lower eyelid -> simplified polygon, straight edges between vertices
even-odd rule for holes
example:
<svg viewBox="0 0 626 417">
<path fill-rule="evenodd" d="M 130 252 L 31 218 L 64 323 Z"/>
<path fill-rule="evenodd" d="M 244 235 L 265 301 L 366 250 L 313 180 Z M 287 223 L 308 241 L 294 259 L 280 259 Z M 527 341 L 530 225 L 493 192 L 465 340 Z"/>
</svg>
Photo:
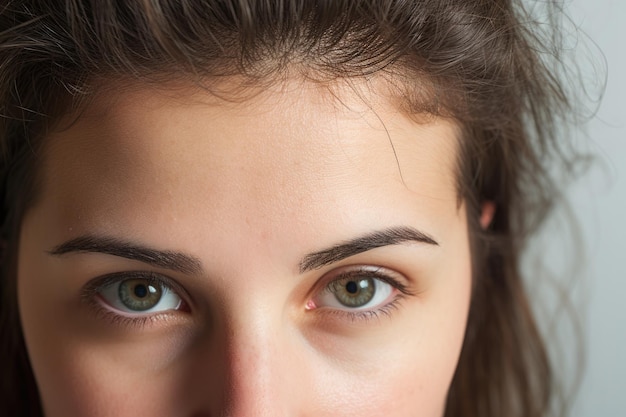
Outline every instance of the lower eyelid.
<svg viewBox="0 0 626 417">
<path fill-rule="evenodd" d="M 98 300 L 98 295 L 87 301 L 92 312 L 98 320 L 103 320 L 113 325 L 134 330 L 140 330 L 145 329 L 153 325 L 166 324 L 179 321 L 187 312 L 182 310 L 171 310 L 142 314 L 126 314 L 117 310 L 110 306 L 103 300 Z"/>
<path fill-rule="evenodd" d="M 325 317 L 337 318 L 341 320 L 345 320 L 352 323 L 357 322 L 367 322 L 385 317 L 391 318 L 394 312 L 400 308 L 403 301 L 407 296 L 399 291 L 389 302 L 384 305 L 374 309 L 366 310 L 349 310 L 321 307 L 317 308 L 315 312 Z"/>
<path fill-rule="evenodd" d="M 105 309 L 109 311 L 114 314 L 125 317 L 130 318 L 135 318 L 153 316 L 160 314 L 164 314 L 173 311 L 180 311 L 179 307 L 185 303 L 182 299 L 177 307 L 173 309 L 164 310 L 160 311 L 152 312 L 148 311 L 144 312 L 131 313 L 119 310 L 112 306 L 102 297 L 99 294 L 95 296 L 96 300 L 100 307 Z"/>
<path fill-rule="evenodd" d="M 166 318 L 170 313 L 161 313 L 149 315 L 132 316 L 123 315 L 113 311 L 105 306 L 101 305 L 96 312 L 98 318 L 105 320 L 114 325 L 118 326 L 122 326 L 133 329 L 142 329 L 152 324 L 156 324 L 159 322 L 167 321 Z"/>
</svg>

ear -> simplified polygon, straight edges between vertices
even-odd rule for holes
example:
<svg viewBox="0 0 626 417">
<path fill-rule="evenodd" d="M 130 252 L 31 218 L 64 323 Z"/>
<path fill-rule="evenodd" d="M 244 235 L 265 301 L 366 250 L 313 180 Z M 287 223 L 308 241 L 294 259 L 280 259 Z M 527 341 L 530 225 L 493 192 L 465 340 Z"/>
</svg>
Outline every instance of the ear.
<svg viewBox="0 0 626 417">
<path fill-rule="evenodd" d="M 486 201 L 482 203 L 480 220 L 479 221 L 482 228 L 484 231 L 488 228 L 492 221 L 495 213 L 496 207 L 494 202 L 490 201 Z"/>
</svg>

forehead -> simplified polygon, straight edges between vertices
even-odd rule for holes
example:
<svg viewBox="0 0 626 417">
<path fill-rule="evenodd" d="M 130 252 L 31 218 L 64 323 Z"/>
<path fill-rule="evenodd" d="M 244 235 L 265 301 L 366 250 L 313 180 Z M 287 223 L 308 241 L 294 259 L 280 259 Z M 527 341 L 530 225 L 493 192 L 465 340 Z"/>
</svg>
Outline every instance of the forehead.
<svg viewBox="0 0 626 417">
<path fill-rule="evenodd" d="M 457 208 L 455 168 L 458 128 L 449 121 L 434 118 L 426 123 L 417 123 L 407 117 L 388 100 L 369 85 L 351 85 L 329 89 L 307 82 L 287 82 L 240 100 L 227 100 L 198 89 L 111 86 L 95 98 L 76 121 L 46 138 L 43 173 L 44 181 L 43 193 L 58 203 L 56 208 L 67 223 L 77 227 L 132 228 L 138 216 L 163 224 L 190 228 L 189 233 L 198 231 L 186 221 L 193 218 L 215 230 L 243 221 L 255 230 L 273 233 L 286 223 L 300 218 L 293 230 L 305 229 L 313 222 L 318 230 L 335 229 L 337 220 L 349 215 L 364 228 L 373 217 L 392 224 L 399 211 L 413 211 L 412 216 L 422 213 L 425 222 L 429 213 L 454 215 Z M 146 233 L 138 228 L 134 234 Z"/>
</svg>

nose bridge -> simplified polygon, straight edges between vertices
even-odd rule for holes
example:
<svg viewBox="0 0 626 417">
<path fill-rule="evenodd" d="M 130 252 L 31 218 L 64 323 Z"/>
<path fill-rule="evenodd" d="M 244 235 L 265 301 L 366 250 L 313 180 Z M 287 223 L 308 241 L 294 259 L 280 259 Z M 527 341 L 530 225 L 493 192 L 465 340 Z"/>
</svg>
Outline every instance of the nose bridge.
<svg viewBox="0 0 626 417">
<path fill-rule="evenodd" d="M 268 416 L 278 417 L 290 415 L 287 410 L 292 399 L 290 385 L 297 382 L 291 374 L 296 369 L 290 365 L 296 347 L 289 338 L 281 316 L 275 311 L 258 307 L 248 308 L 244 314 L 232 315 L 226 324 L 224 329 L 224 390 L 223 394 L 224 416 L 230 417 L 249 416 Z"/>
</svg>

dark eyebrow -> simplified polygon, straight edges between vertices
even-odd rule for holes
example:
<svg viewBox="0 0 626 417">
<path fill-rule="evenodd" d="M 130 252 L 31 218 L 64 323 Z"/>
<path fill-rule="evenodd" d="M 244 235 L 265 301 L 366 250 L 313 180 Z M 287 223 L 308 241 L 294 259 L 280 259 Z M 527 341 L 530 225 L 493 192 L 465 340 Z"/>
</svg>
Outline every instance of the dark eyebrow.
<svg viewBox="0 0 626 417">
<path fill-rule="evenodd" d="M 300 273 L 314 270 L 354 255 L 380 247 L 400 244 L 408 242 L 416 242 L 439 246 L 439 244 L 429 235 L 413 228 L 404 226 L 405 227 L 394 227 L 370 233 L 317 252 L 308 254 L 300 261 Z"/>
<path fill-rule="evenodd" d="M 172 270 L 187 274 L 199 274 L 202 270 L 201 261 L 197 258 L 187 254 L 167 250 L 163 251 L 154 249 L 115 238 L 87 235 L 72 239 L 55 247 L 48 252 L 52 255 L 59 256 L 70 253 L 101 253 L 139 261 L 154 266 Z"/>
</svg>

